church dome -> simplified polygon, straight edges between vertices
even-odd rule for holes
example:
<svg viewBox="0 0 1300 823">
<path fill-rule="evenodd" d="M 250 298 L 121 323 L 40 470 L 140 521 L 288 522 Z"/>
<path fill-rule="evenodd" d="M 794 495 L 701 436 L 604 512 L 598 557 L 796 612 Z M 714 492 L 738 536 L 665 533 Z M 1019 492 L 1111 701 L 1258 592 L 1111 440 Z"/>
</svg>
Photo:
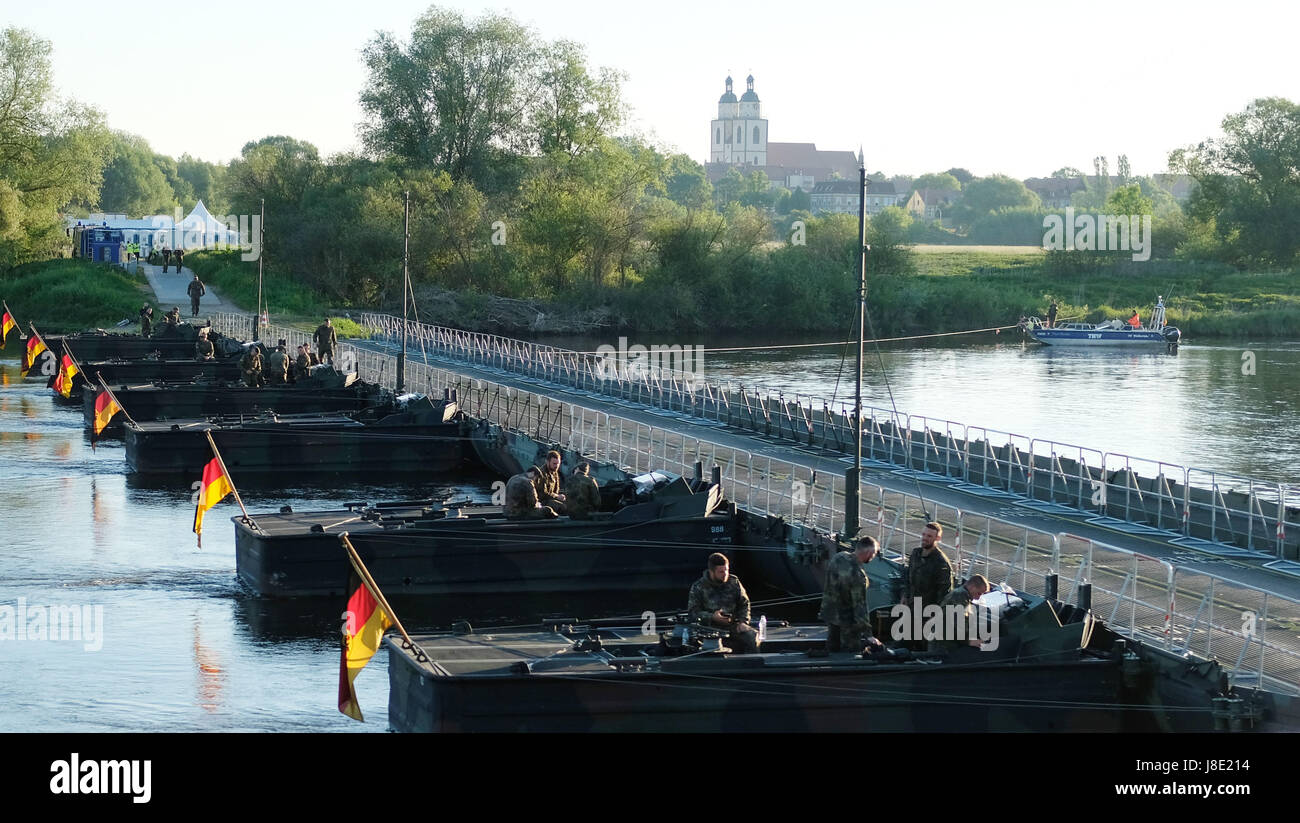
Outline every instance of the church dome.
<svg viewBox="0 0 1300 823">
<path fill-rule="evenodd" d="M 760 102 L 758 97 L 753 89 L 754 81 L 753 75 L 751 74 L 746 78 L 747 86 L 747 90 L 740 98 L 740 102 Z"/>
<path fill-rule="evenodd" d="M 729 76 L 725 80 L 726 92 L 719 98 L 719 103 L 736 103 L 737 99 L 733 92 L 732 87 L 733 82 L 731 77 Z"/>
</svg>

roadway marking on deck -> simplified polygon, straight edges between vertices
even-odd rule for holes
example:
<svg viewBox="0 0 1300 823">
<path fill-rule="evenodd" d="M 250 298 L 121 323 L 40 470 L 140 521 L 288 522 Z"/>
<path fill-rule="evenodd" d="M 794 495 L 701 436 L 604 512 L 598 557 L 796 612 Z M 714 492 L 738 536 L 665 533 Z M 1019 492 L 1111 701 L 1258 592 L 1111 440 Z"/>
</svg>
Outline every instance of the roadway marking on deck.
<svg viewBox="0 0 1300 823">
<path fill-rule="evenodd" d="M 1281 559 L 1264 564 L 1264 568 L 1269 568 L 1269 569 L 1293 576 L 1300 577 L 1300 562 L 1289 560 Z"/>
<path fill-rule="evenodd" d="M 1251 550 L 1194 537 L 1178 537 L 1167 542 L 1184 546 L 1219 556 L 1228 557 L 1261 558 L 1269 558 L 1274 556 L 1269 553 Z"/>
<path fill-rule="evenodd" d="M 1089 523 L 1102 526 L 1127 533 L 1142 535 L 1163 535 L 1176 538 L 1180 533 L 1169 530 L 1122 520 L 1106 516 L 1094 516 L 1085 521 Z"/>
</svg>

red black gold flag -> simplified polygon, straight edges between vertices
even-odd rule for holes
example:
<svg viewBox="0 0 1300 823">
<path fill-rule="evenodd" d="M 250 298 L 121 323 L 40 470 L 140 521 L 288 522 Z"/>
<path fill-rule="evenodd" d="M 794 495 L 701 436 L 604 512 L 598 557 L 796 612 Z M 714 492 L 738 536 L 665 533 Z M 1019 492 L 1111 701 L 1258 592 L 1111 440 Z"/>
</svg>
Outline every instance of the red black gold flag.
<svg viewBox="0 0 1300 823">
<path fill-rule="evenodd" d="M 201 532 L 203 516 L 209 510 L 234 491 L 234 487 L 219 457 L 214 457 L 204 468 L 200 487 L 196 494 L 196 510 L 193 531 L 198 537 L 198 544 L 201 548 Z"/>
<path fill-rule="evenodd" d="M 107 389 L 102 389 L 96 398 L 94 409 L 94 416 L 92 432 L 92 446 L 99 437 L 115 415 L 123 410 L 113 396 Z"/>
<path fill-rule="evenodd" d="M 0 319 L 0 350 L 3 350 L 5 346 L 5 341 L 9 333 L 16 325 L 16 324 L 7 308 Z"/>
<path fill-rule="evenodd" d="M 61 358 L 60 369 L 53 384 L 53 389 L 65 398 L 70 398 L 73 385 L 73 378 L 80 372 L 69 353 L 65 352 Z"/>
<path fill-rule="evenodd" d="M 37 357 L 47 350 L 45 343 L 33 328 L 33 333 L 28 340 L 21 368 L 21 376 L 26 376 L 35 363 Z"/>
<path fill-rule="evenodd" d="M 342 652 L 340 664 L 338 704 L 340 712 L 358 721 L 364 721 L 354 687 L 354 680 L 378 650 L 384 631 L 395 623 L 381 605 L 380 600 L 364 581 L 353 560 L 347 591 L 351 592 L 344 613 L 344 624 L 342 632 Z"/>
</svg>

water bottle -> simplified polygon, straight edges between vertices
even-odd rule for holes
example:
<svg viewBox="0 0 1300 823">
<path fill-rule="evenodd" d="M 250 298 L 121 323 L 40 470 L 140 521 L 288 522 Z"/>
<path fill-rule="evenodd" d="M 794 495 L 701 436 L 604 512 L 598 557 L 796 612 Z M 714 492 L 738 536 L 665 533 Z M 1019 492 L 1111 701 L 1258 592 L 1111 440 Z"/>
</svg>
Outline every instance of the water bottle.
<svg viewBox="0 0 1300 823">
<path fill-rule="evenodd" d="M 758 635 L 757 639 L 760 644 L 766 640 L 766 616 L 762 615 L 760 618 L 758 628 Z"/>
</svg>

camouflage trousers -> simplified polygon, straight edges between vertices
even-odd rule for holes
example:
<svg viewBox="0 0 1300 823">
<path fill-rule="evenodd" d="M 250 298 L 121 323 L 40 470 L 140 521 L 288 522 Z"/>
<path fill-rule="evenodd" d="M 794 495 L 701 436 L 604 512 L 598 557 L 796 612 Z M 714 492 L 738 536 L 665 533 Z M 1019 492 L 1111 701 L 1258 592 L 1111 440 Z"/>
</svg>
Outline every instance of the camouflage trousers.
<svg viewBox="0 0 1300 823">
<path fill-rule="evenodd" d="M 856 654 L 861 654 L 866 647 L 868 641 L 873 635 L 869 628 L 856 626 L 846 627 L 830 624 L 828 628 L 827 641 L 827 650 L 832 653 L 846 651 Z"/>
</svg>

